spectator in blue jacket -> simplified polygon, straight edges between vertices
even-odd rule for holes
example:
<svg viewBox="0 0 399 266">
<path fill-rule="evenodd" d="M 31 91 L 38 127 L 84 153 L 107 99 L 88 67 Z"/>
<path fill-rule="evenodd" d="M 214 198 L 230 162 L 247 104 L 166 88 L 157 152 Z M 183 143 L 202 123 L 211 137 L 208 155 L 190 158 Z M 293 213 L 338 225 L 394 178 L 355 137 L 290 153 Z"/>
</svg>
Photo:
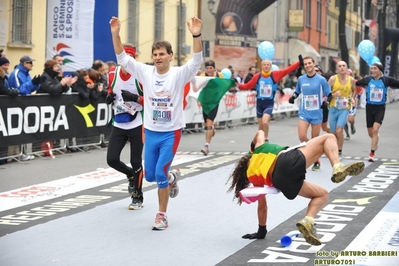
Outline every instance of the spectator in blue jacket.
<svg viewBox="0 0 399 266">
<path fill-rule="evenodd" d="M 21 57 L 20 62 L 16 67 L 11 73 L 9 77 L 9 87 L 18 89 L 20 94 L 24 96 L 31 94 L 34 91 L 38 90 L 40 86 L 40 79 L 41 79 L 40 75 L 36 76 L 32 79 L 29 73 L 32 69 L 33 65 L 33 61 L 36 61 L 29 56 L 25 55 Z"/>
<path fill-rule="evenodd" d="M 41 80 L 41 75 L 36 76 L 32 79 L 29 73 L 32 69 L 34 59 L 29 56 L 25 55 L 20 58 L 20 62 L 11 73 L 8 80 L 10 88 L 18 89 L 20 95 L 25 96 L 31 94 L 35 91 L 39 89 Z M 27 144 L 23 144 L 22 149 L 22 154 L 20 158 L 23 161 L 32 160 L 36 156 L 27 154 Z"/>
</svg>

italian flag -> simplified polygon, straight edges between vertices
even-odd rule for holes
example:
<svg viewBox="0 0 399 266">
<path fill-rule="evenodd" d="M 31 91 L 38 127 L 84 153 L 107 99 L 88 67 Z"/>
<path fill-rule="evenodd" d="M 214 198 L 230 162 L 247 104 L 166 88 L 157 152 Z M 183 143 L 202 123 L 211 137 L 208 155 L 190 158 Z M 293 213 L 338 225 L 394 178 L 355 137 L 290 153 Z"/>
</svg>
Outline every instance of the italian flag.
<svg viewBox="0 0 399 266">
<path fill-rule="evenodd" d="M 198 100 L 201 104 L 204 113 L 207 114 L 213 109 L 218 106 L 220 101 L 224 95 L 230 88 L 235 87 L 235 81 L 232 79 L 228 79 L 216 77 L 196 76 L 190 83 L 190 89 L 194 92 L 200 91 L 199 93 Z"/>
</svg>

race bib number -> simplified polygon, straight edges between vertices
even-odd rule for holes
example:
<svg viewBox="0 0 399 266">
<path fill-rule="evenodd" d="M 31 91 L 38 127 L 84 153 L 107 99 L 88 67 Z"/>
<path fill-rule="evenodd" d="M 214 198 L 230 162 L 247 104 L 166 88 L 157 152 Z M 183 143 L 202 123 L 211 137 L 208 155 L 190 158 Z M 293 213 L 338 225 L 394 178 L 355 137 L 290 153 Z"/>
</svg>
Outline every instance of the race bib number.
<svg viewBox="0 0 399 266">
<path fill-rule="evenodd" d="M 381 102 L 383 97 L 383 89 L 381 88 L 371 88 L 370 93 L 370 100 L 373 102 Z"/>
<path fill-rule="evenodd" d="M 172 107 L 162 108 L 154 108 L 156 107 L 152 108 L 152 116 L 153 124 L 163 125 L 167 125 L 172 123 L 173 108 Z"/>
<path fill-rule="evenodd" d="M 348 98 L 344 97 L 340 97 L 342 98 L 335 98 L 335 107 L 338 109 L 348 109 Z"/>
<path fill-rule="evenodd" d="M 265 84 L 260 87 L 260 97 L 265 98 L 270 98 L 272 94 L 272 85 L 270 84 Z"/>
<path fill-rule="evenodd" d="M 136 112 L 137 111 L 135 107 L 134 107 L 130 104 L 126 102 L 120 101 L 119 101 L 116 106 L 115 110 L 115 114 L 128 113 L 132 115 L 134 115 Z"/>
<path fill-rule="evenodd" d="M 320 102 L 318 96 L 319 95 L 303 95 L 304 101 L 305 110 L 316 110 L 320 109 Z"/>
</svg>

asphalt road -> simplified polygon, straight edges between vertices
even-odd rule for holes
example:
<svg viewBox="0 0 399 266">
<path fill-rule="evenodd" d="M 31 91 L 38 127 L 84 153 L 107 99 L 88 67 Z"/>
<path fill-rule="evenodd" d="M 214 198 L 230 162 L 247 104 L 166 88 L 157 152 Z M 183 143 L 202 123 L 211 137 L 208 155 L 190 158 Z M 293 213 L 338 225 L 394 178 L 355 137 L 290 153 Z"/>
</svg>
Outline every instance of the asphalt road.
<svg viewBox="0 0 399 266">
<path fill-rule="evenodd" d="M 59 178 L 75 175 L 84 172 L 88 172 L 103 168 L 108 168 L 106 161 L 106 148 L 96 148 L 85 152 L 69 153 L 65 155 L 57 155 L 55 159 L 47 158 L 37 158 L 31 161 L 19 163 L 15 162 L 0 166 L 0 192 L 34 184 L 55 180 Z M 246 124 L 236 122 L 232 128 L 218 129 L 211 143 L 211 154 L 215 153 L 232 152 L 244 152 L 248 150 L 249 144 L 257 130 L 257 124 Z M 397 138 L 399 130 L 399 102 L 395 102 L 387 105 L 384 122 L 380 130 L 380 135 L 379 148 L 375 155 L 377 159 L 399 159 L 399 147 Z M 343 150 L 343 156 L 358 158 L 367 158 L 370 151 L 370 145 L 371 141 L 367 134 L 365 114 L 365 109 L 358 108 L 356 119 L 356 134 L 352 136 L 350 140 L 345 140 Z M 271 122 L 269 133 L 269 139 L 271 143 L 293 146 L 299 143 L 297 128 L 298 117 L 293 117 L 282 119 L 276 115 L 276 120 Z M 205 137 L 204 133 L 185 133 L 182 138 L 178 152 L 195 154 L 199 153 L 205 142 Z M 129 149 L 127 146 L 123 151 L 121 159 L 128 162 L 128 155 Z"/>
<path fill-rule="evenodd" d="M 168 211 L 169 228 L 162 232 L 151 231 L 151 227 L 158 206 L 155 185 L 144 181 L 145 207 L 139 211 L 128 211 L 127 207 L 130 202 L 125 177 L 109 168 L 105 162 L 107 148 L 96 148 L 83 152 L 56 155 L 56 159 L 40 158 L 24 163 L 13 162 L 0 166 L 0 265 L 140 265 L 257 265 L 316 265 L 328 265 L 317 261 L 333 257 L 332 252 L 345 250 L 356 251 L 366 250 L 391 251 L 397 252 L 390 256 L 367 256 L 357 257 L 343 256 L 343 263 L 355 265 L 396 265 L 399 251 L 399 214 L 397 208 L 399 201 L 399 156 L 397 150 L 396 138 L 399 125 L 397 118 L 399 103 L 388 104 L 375 163 L 367 162 L 370 143 L 365 126 L 365 116 L 363 108 L 357 111 L 357 133 L 345 142 L 342 161 L 346 163 L 362 159 L 366 165 L 365 171 L 357 177 L 352 177 L 339 184 L 330 182 L 331 168 L 326 157 L 321 157 L 322 167 L 319 172 L 308 171 L 307 180 L 317 183 L 329 191 L 329 201 L 316 220 L 323 245 L 310 247 L 301 236 L 294 238 L 290 247 L 280 247 L 279 238 L 296 228 L 294 224 L 304 216 L 308 200 L 301 197 L 289 202 L 282 194 L 268 196 L 268 234 L 265 240 L 248 241 L 241 238 L 243 234 L 254 232 L 257 227 L 256 204 L 238 206 L 232 200 L 232 195 L 227 193 L 226 181 L 237 159 L 245 153 L 257 129 L 257 125 L 239 125 L 229 128 L 218 130 L 212 142 L 210 155 L 204 156 L 200 153 L 204 140 L 204 133 L 184 133 L 174 162 L 182 171 L 179 197 L 170 200 Z M 271 142 L 292 146 L 299 143 L 297 135 L 297 117 L 283 119 L 277 118 L 271 123 L 269 138 Z M 121 160 L 128 161 L 129 148 L 125 147 Z"/>
</svg>

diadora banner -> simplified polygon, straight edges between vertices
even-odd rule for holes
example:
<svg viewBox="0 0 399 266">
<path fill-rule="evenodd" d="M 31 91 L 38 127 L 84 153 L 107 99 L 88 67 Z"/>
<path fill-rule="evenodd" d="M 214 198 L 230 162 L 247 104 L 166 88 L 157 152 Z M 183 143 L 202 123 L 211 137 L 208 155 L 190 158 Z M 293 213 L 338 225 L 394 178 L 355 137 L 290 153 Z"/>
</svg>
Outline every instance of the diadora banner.
<svg viewBox="0 0 399 266">
<path fill-rule="evenodd" d="M 398 53 L 399 33 L 399 29 L 397 28 L 385 28 L 384 31 L 384 52 L 381 61 L 383 63 L 384 67 L 384 74 L 388 76 L 397 77 L 397 71 Z"/>
<path fill-rule="evenodd" d="M 118 0 L 103 1 L 96 0 L 53 0 L 47 2 L 47 27 L 46 50 L 46 58 L 52 58 L 55 54 L 59 54 L 63 56 L 63 72 L 72 72 L 82 68 L 87 68 L 91 67 L 94 60 L 100 59 L 104 61 L 115 60 L 115 55 L 113 50 L 111 34 L 109 28 L 109 21 L 111 17 L 118 15 Z"/>
<path fill-rule="evenodd" d="M 70 95 L 62 95 L 58 96 L 42 95 L 19 96 L 15 98 L 11 98 L 7 96 L 0 96 L 0 147 L 30 143 L 74 137 L 82 137 L 102 134 L 110 131 L 108 124 L 112 116 L 112 109 L 104 102 L 104 98 L 100 98 L 98 102 L 82 101 L 77 94 Z"/>
</svg>

